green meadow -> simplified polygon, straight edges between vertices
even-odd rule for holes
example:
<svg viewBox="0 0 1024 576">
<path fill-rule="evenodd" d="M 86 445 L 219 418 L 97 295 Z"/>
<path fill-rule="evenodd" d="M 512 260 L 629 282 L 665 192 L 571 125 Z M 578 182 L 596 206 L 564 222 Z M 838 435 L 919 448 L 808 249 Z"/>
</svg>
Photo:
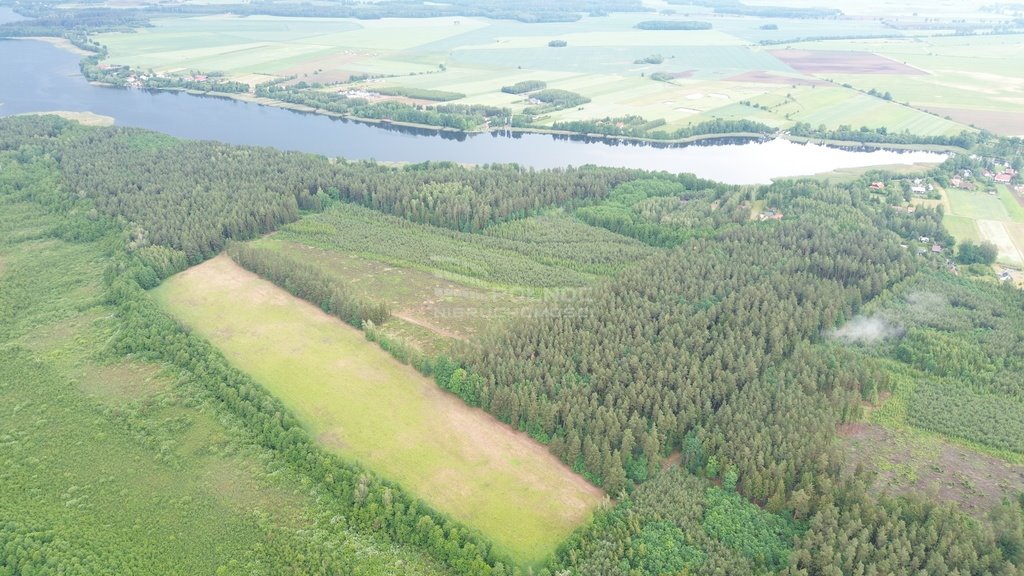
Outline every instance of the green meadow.
<svg viewBox="0 0 1024 576">
<path fill-rule="evenodd" d="M 62 224 L 61 216 L 33 202 L 19 200 L 8 184 L 19 181 L 21 170 L 5 156 L 0 199 L 0 405 L 4 406 L 0 424 L 0 536 L 6 547 L 0 554 L 0 574 L 254 574 L 287 569 L 278 563 L 285 550 L 301 551 L 333 514 L 320 508 L 314 495 L 292 471 L 270 465 L 269 453 L 250 444 L 236 422 L 207 401 L 191 377 L 139 358 L 125 358 L 106 349 L 118 326 L 114 308 L 104 302 L 102 276 L 117 236 L 67 242 L 52 235 Z M 339 559 L 360 557 L 362 575 L 403 573 L 437 576 L 444 572 L 420 552 L 335 526 L 339 540 L 323 553 Z M 60 187 L 35 173 L 18 188 L 37 198 Z M 44 571 L 18 570 L 26 550 Z"/>
<path fill-rule="evenodd" d="M 605 496 L 562 464 L 541 445 L 444 392 L 412 368 L 398 363 L 358 331 L 235 265 L 223 255 L 177 275 L 154 290 L 154 296 L 180 321 L 215 344 L 233 364 L 245 370 L 293 411 L 323 446 L 369 467 L 406 488 L 437 509 L 479 530 L 523 565 L 540 565 L 575 528 L 586 521 Z"/>
</svg>

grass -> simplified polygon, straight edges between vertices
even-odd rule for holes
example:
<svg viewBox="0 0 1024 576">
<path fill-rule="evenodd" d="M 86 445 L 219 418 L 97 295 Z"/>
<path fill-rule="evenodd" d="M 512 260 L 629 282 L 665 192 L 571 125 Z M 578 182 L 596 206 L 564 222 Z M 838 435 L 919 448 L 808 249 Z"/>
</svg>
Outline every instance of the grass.
<svg viewBox="0 0 1024 576">
<path fill-rule="evenodd" d="M 571 531 L 587 519 L 603 494 L 567 469 L 542 446 L 445 393 L 409 367 L 399 364 L 356 331 L 240 268 L 225 257 L 218 257 L 168 280 L 154 292 L 155 297 L 182 322 L 217 345 L 234 365 L 244 369 L 288 406 L 323 445 L 396 481 L 435 507 L 483 533 L 524 565 L 538 566 Z"/>
<path fill-rule="evenodd" d="M 1024 223 L 1024 207 L 1014 196 L 1007 186 L 1000 184 L 996 185 L 998 197 L 1003 204 L 1006 211 L 1010 219 L 1016 222 Z"/>
<path fill-rule="evenodd" d="M 1024 265 L 1024 209 L 1005 186 L 996 185 L 997 196 L 978 191 L 968 191 L 952 188 L 946 189 L 945 194 L 950 209 L 943 219 L 944 225 L 958 241 L 970 240 L 975 242 L 988 241 L 996 245 L 999 250 L 998 262 L 1016 267 Z"/>
<path fill-rule="evenodd" d="M 279 565 L 280 545 L 300 550 L 306 533 L 329 521 L 328 510 L 321 510 L 307 486 L 286 469 L 270 470 L 268 454 L 246 443 L 243 435 L 193 388 L 187 376 L 167 373 L 158 365 L 113 356 L 105 349 L 118 320 L 103 302 L 101 277 L 107 265 L 108 241 L 68 243 L 47 236 L 60 217 L 28 202 L 19 202 L 0 194 L 0 404 L 6 407 L 0 422 L 0 540 L 5 540 L 12 525 L 19 534 L 48 534 L 49 543 L 37 548 L 36 560 L 44 556 L 48 566 L 73 566 L 84 573 L 193 574 L 250 574 Z M 376 537 L 341 531 L 347 554 L 365 561 L 366 574 L 391 574 L 400 566 L 415 574 L 438 575 L 443 572 L 417 552 L 381 542 Z M 15 164 L 6 162 L 5 177 L 16 178 Z"/>
<path fill-rule="evenodd" d="M 967 191 L 950 187 L 946 191 L 951 207 L 953 215 L 969 218 L 973 220 L 983 219 L 988 220 L 1001 220 L 1006 221 L 1011 220 L 1005 205 L 999 198 L 980 191 Z"/>
<path fill-rule="evenodd" d="M 983 240 L 975 220 L 966 217 L 947 214 L 943 216 L 943 224 L 949 232 L 959 242 L 969 241 L 976 242 L 980 242 Z"/>
</svg>

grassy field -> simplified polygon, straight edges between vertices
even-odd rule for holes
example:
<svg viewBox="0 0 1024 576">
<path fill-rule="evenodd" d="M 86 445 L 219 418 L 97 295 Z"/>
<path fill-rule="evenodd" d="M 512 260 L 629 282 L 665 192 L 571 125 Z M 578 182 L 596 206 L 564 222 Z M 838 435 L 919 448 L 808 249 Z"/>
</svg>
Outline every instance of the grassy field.
<svg viewBox="0 0 1024 576">
<path fill-rule="evenodd" d="M 1015 267 L 1024 267 L 1024 210 L 1006 187 L 1000 185 L 995 187 L 997 194 L 993 195 L 982 191 L 967 191 L 954 188 L 949 188 L 944 191 L 944 198 L 947 208 L 943 223 L 954 237 L 959 241 L 968 240 L 978 242 L 987 241 L 996 245 L 998 249 L 998 262 Z"/>
<path fill-rule="evenodd" d="M 174 277 L 155 290 L 155 296 L 181 321 L 216 344 L 236 366 L 242 367 L 289 407 L 325 447 L 362 463 L 396 481 L 438 509 L 479 530 L 523 564 L 538 565 L 576 527 L 585 521 L 604 495 L 570 471 L 539 444 L 442 391 L 411 368 L 398 363 L 357 331 L 242 269 L 223 255 Z"/>
<path fill-rule="evenodd" d="M 1013 66 L 1024 54 L 1024 36 L 930 37 L 927 32 L 897 31 L 873 20 L 823 20 L 772 19 L 779 29 L 762 30 L 763 19 L 692 14 L 713 22 L 711 31 L 641 30 L 634 27 L 641 20 L 676 19 L 680 16 L 651 13 L 585 17 L 579 22 L 534 24 L 473 18 L 448 18 L 363 20 L 223 15 L 155 20 L 155 26 L 132 33 L 103 33 L 96 38 L 110 49 L 109 61 L 170 74 L 216 71 L 249 84 L 291 76 L 310 82 L 344 83 L 325 90 L 373 89 L 374 81 L 343 84 L 354 74 L 386 75 L 386 85 L 459 92 L 467 96 L 458 103 L 503 106 L 519 111 L 528 105 L 526 97 L 501 93 L 500 87 L 521 80 L 544 80 L 549 87 L 577 92 L 591 99 L 589 104 L 548 114 L 539 123 L 637 115 L 651 120 L 662 118 L 667 131 L 705 120 L 748 118 L 783 129 L 798 121 L 835 129 L 843 125 L 881 127 L 923 135 L 952 135 L 973 123 L 999 131 L 1024 131 L 1024 112 L 1019 112 L 1024 75 Z M 785 48 L 873 53 L 920 71 L 920 75 L 876 74 L 868 67 L 856 74 L 800 73 L 771 52 Z M 891 35 L 888 39 L 795 41 L 804 37 Z M 865 94 L 869 89 L 892 92 L 894 102 Z M 654 72 L 674 74 L 672 82 L 651 81 Z M 652 54 L 662 56 L 661 64 L 637 63 Z M 547 47 L 552 38 L 567 41 L 565 48 Z M 968 10 L 976 18 L 987 17 L 975 7 Z M 756 102 L 758 109 L 738 105 L 740 101 Z M 1004 110 L 1002 119 L 990 116 Z"/>
<path fill-rule="evenodd" d="M 101 241 L 69 243 L 47 236 L 61 221 L 48 209 L 0 194 L 0 404 L 6 407 L 0 422 L 0 536 L 8 554 L 23 545 L 55 570 L 57 565 L 95 574 L 250 574 L 277 569 L 283 547 L 301 550 L 309 532 L 326 526 L 332 514 L 317 503 L 315 494 L 289 470 L 271 466 L 268 453 L 248 444 L 234 421 L 218 412 L 186 375 L 167 372 L 162 366 L 112 355 L 105 347 L 117 325 L 113 310 L 102 299 L 102 274 L 108 263 L 108 245 Z M 417 552 L 337 527 L 340 542 L 329 555 L 359 557 L 366 574 L 411 573 L 434 576 L 444 571 Z M 3 173 L 8 180 L 16 172 L 8 162 Z"/>
</svg>

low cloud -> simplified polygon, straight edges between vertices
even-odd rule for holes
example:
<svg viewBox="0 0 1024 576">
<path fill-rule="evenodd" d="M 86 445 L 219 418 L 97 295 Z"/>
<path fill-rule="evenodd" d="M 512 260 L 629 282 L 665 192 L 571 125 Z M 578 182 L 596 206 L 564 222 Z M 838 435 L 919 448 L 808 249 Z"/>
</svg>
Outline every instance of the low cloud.
<svg viewBox="0 0 1024 576">
<path fill-rule="evenodd" d="M 851 344 L 874 344 L 890 338 L 897 337 L 902 334 L 902 329 L 878 316 L 865 317 L 859 316 L 854 318 L 841 327 L 832 331 L 831 337 Z"/>
</svg>

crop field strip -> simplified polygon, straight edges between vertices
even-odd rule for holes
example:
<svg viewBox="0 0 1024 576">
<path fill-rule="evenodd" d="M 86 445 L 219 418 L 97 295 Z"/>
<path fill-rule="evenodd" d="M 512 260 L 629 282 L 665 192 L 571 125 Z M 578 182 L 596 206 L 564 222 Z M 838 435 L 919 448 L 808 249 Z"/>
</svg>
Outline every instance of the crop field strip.
<svg viewBox="0 0 1024 576">
<path fill-rule="evenodd" d="M 235 265 L 223 255 L 172 278 L 156 290 L 156 296 L 175 316 L 219 347 L 228 359 L 256 378 L 298 415 L 313 436 L 329 449 L 364 464 L 407 487 L 431 505 L 488 535 L 497 545 L 527 565 L 540 564 L 575 527 L 587 520 L 592 509 L 602 498 L 601 492 L 570 471 L 542 446 L 444 392 L 412 369 L 396 362 L 356 330 Z"/>
</svg>

